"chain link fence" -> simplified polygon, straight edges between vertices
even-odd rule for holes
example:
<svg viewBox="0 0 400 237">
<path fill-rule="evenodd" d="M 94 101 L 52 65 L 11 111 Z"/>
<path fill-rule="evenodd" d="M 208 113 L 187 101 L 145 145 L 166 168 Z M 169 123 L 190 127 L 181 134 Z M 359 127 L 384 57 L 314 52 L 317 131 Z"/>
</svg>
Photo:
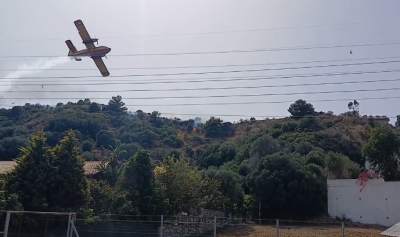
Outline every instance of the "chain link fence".
<svg viewBox="0 0 400 237">
<path fill-rule="evenodd" d="M 81 218 L 74 219 L 74 224 L 79 237 L 166 237 L 254 237 L 315 237 L 319 236 L 334 237 L 381 237 L 380 233 L 387 228 L 381 227 L 369 228 L 359 225 L 337 221 L 318 222 L 269 219 L 257 220 L 248 220 L 240 218 L 232 218 L 203 215 L 193 216 L 181 215 L 169 216 L 165 215 L 157 216 L 140 216 L 118 215 L 102 214 L 87 218 Z M 66 236 L 67 230 L 67 223 L 65 218 L 49 215 L 43 215 L 25 214 L 23 215 L 12 215 L 10 220 L 9 233 L 7 237 L 41 236 L 50 237 Z M 4 216 L 0 217 L 2 224 L 4 223 Z"/>
<path fill-rule="evenodd" d="M 380 233 L 385 229 L 348 226 L 341 221 L 321 222 L 293 221 L 289 220 L 263 220 L 249 221 L 239 218 L 240 219 L 221 217 L 199 216 L 186 216 L 182 215 L 174 216 L 163 216 L 131 217 L 127 217 L 115 216 L 112 218 L 102 220 L 96 223 L 87 223 L 87 220 L 81 220 L 77 219 L 76 226 L 80 237 L 126 237 L 130 236 L 141 237 L 234 237 L 244 236 L 253 237 L 315 237 L 319 236 L 334 237 L 381 237 Z M 86 222 L 85 226 L 82 222 Z"/>
</svg>

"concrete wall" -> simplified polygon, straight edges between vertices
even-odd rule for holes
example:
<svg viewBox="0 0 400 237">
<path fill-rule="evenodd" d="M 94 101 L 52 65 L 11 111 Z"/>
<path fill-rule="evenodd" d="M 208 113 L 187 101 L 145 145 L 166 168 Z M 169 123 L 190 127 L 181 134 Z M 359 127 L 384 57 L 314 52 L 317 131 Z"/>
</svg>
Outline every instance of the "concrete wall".
<svg viewBox="0 0 400 237">
<path fill-rule="evenodd" d="M 342 217 L 343 214 L 347 218 L 353 219 L 351 221 L 367 224 L 377 224 L 385 226 L 391 226 L 399 222 L 400 222 L 400 182 L 385 182 L 383 179 L 369 180 L 361 192 L 360 191 L 361 186 L 358 184 L 356 179 L 346 179 L 342 180 L 328 180 L 328 212 L 331 217 Z"/>
</svg>

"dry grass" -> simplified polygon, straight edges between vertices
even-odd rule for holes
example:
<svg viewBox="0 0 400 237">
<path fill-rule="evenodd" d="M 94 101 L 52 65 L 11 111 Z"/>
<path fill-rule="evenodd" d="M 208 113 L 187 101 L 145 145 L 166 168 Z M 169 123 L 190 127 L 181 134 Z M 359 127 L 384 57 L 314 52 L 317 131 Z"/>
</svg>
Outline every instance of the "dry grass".
<svg viewBox="0 0 400 237">
<path fill-rule="evenodd" d="M 0 175 L 4 175 L 8 172 L 10 172 L 15 168 L 16 164 L 16 162 L 14 161 L 0 161 Z M 97 172 L 96 168 L 100 163 L 100 161 L 85 161 L 84 167 L 85 173 L 85 175 L 89 175 L 93 174 Z"/>
<path fill-rule="evenodd" d="M 327 237 L 340 237 L 342 233 L 339 225 L 337 228 L 327 227 L 296 227 L 290 228 L 286 227 L 280 227 L 279 234 L 280 237 L 318 237 L 322 236 Z M 238 226 L 227 229 L 218 233 L 217 236 L 222 237 L 276 237 L 276 228 L 273 226 L 245 225 L 241 225 L 243 226 Z M 380 228 L 375 229 L 367 228 L 360 228 L 347 227 L 345 230 L 345 237 L 381 237 L 380 233 L 384 230 Z"/>
</svg>

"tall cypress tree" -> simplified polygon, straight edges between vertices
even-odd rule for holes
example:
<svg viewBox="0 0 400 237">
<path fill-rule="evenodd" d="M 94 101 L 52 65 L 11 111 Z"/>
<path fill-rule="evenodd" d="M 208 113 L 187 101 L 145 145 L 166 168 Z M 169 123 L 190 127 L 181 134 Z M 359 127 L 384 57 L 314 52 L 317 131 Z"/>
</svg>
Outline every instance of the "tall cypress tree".
<svg viewBox="0 0 400 237">
<path fill-rule="evenodd" d="M 18 200 L 22 205 L 24 210 L 33 211 L 47 211 L 49 208 L 47 200 L 47 197 L 49 193 L 49 188 L 53 187 L 52 182 L 52 178 L 49 174 L 51 173 L 50 155 L 49 148 L 45 146 L 46 137 L 43 131 L 39 131 L 36 135 L 32 136 L 29 140 L 29 146 L 25 148 L 20 148 L 22 155 L 16 160 L 17 164 L 14 170 L 7 174 L 5 178 L 5 193 L 6 199 L 10 198 L 12 194 L 17 194 Z"/>
<path fill-rule="evenodd" d="M 147 151 L 139 150 L 134 156 L 130 158 L 126 164 L 125 168 L 118 182 L 119 189 L 126 190 L 127 194 L 126 199 L 131 202 L 132 209 L 130 214 L 143 215 L 150 215 L 154 213 L 156 207 L 153 199 L 155 192 L 155 179 L 153 171 L 153 165 L 151 160 L 150 155 Z"/>
<path fill-rule="evenodd" d="M 78 139 L 73 131 L 69 131 L 67 135 L 63 138 L 57 146 L 51 149 L 53 157 L 54 157 L 51 163 L 57 170 L 57 174 L 54 178 L 55 185 L 49 202 L 54 206 L 54 210 L 64 211 L 71 210 L 75 210 L 83 205 L 87 203 L 89 195 L 88 190 L 88 183 L 85 175 L 83 158 L 79 154 L 79 150 L 76 145 Z"/>
</svg>

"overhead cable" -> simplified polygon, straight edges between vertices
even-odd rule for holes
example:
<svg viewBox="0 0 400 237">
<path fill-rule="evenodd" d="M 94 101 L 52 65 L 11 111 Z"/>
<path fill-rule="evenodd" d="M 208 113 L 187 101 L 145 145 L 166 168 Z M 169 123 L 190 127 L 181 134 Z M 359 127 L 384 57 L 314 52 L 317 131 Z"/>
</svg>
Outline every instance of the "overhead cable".
<svg viewBox="0 0 400 237">
<path fill-rule="evenodd" d="M 184 99 L 207 98 L 219 98 L 242 97 L 251 97 L 274 96 L 282 96 L 299 95 L 322 94 L 346 93 L 363 92 L 391 91 L 396 91 L 400 90 L 400 87 L 395 88 L 391 87 L 391 88 L 366 89 L 347 90 L 329 91 L 317 91 L 305 92 L 283 93 L 272 93 L 250 94 L 244 94 L 222 95 L 214 95 L 192 96 L 172 96 L 150 97 L 128 97 L 123 99 L 151 100 L 158 99 L 166 100 L 164 99 Z M 80 98 L 68 98 L 57 97 L 53 98 L 35 98 L 38 99 L 46 100 L 51 99 L 82 99 Z M 33 98 L 29 97 L 19 98 L 11 97 L 4 97 L 0 99 L 23 99 L 25 100 Z M 94 99 L 108 99 L 104 97 L 98 98 L 91 98 Z"/>
<path fill-rule="evenodd" d="M 385 43 L 361 43 L 357 44 L 329 45 L 318 45 L 304 46 L 286 47 L 268 48 L 256 49 L 232 50 L 220 51 L 198 52 L 188 52 L 166 53 L 148 53 L 126 54 L 111 54 L 107 57 L 127 57 L 148 56 L 163 56 L 186 55 L 197 55 L 216 54 L 239 53 L 244 53 L 267 52 L 281 51 L 300 50 L 321 49 L 340 48 L 347 47 L 349 48 L 371 46 L 398 45 L 399 46 L 400 42 L 387 42 Z M 0 56 L 0 58 L 39 58 L 62 57 L 67 57 L 64 55 L 44 55 L 38 56 L 40 55 L 10 56 Z"/>
</svg>

